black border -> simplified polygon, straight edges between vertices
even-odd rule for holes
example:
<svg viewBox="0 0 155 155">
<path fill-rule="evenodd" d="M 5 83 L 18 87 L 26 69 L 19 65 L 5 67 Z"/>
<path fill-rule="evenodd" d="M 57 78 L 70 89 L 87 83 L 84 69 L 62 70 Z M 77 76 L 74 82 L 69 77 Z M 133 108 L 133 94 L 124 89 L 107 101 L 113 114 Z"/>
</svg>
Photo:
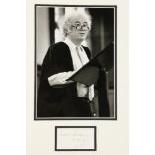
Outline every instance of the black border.
<svg viewBox="0 0 155 155">
<path fill-rule="evenodd" d="M 97 137 L 96 134 L 97 136 L 97 131 L 96 126 L 55 126 L 55 151 L 97 151 Z M 94 130 L 94 149 L 57 149 L 57 129 L 59 128 L 93 128 Z"/>
<path fill-rule="evenodd" d="M 117 120 L 117 5 L 61 5 L 57 4 L 53 5 L 49 4 L 34 4 L 34 36 L 35 47 L 34 48 L 34 79 L 35 79 L 34 86 L 34 120 L 66 120 Z M 43 6 L 60 7 L 93 7 L 91 8 L 99 7 L 103 7 L 107 8 L 109 7 L 114 8 L 115 14 L 115 28 L 114 26 L 115 32 L 115 64 L 115 90 L 114 88 L 115 94 L 115 110 L 114 108 L 115 113 L 115 117 L 83 117 L 51 117 L 39 117 L 38 119 L 36 112 L 36 105 L 37 107 L 36 101 L 37 103 L 36 96 L 37 98 L 36 91 L 37 93 L 36 84 L 37 79 L 36 72 L 37 74 L 36 53 L 36 34 L 37 36 L 36 29 L 36 10 L 37 6 Z"/>
</svg>

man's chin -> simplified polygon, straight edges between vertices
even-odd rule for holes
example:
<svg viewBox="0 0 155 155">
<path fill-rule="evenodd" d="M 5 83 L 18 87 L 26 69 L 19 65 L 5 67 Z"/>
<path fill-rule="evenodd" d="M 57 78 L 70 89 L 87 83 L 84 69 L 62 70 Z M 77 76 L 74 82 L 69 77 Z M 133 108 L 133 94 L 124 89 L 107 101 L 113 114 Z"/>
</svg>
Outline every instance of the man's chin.
<svg viewBox="0 0 155 155">
<path fill-rule="evenodd" d="M 83 40 L 82 41 L 86 39 L 86 36 L 81 36 L 80 35 L 79 40 Z"/>
</svg>

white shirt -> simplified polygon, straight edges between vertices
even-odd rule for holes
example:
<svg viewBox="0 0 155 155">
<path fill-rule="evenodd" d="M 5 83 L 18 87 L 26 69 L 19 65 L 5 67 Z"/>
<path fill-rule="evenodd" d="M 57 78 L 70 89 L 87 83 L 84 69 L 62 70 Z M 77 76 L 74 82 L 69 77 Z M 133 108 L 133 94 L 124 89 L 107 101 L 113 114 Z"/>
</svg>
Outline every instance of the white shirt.
<svg viewBox="0 0 155 155">
<path fill-rule="evenodd" d="M 77 47 L 72 41 L 67 38 L 66 38 L 64 42 L 68 45 L 71 52 L 71 55 L 73 63 L 74 70 L 77 71 L 78 70 L 85 64 L 89 62 L 89 60 L 82 46 L 80 46 L 78 47 L 80 56 L 80 58 L 79 57 L 79 56 L 76 49 Z M 80 59 L 81 57 L 82 59 L 84 63 L 84 64 L 82 64 Z"/>
</svg>

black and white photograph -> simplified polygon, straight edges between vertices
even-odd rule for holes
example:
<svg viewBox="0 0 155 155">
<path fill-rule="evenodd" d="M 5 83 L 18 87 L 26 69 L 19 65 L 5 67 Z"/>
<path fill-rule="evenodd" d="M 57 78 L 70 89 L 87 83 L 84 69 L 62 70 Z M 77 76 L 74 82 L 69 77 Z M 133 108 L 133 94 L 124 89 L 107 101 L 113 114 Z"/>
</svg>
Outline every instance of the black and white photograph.
<svg viewBox="0 0 155 155">
<path fill-rule="evenodd" d="M 81 119 L 86 119 L 117 120 L 117 44 L 117 6 L 75 6 L 43 5 L 35 4 L 35 11 L 34 19 L 35 25 L 35 46 L 34 53 L 35 57 L 34 66 L 35 75 L 34 86 L 34 120 L 46 120 Z"/>
</svg>

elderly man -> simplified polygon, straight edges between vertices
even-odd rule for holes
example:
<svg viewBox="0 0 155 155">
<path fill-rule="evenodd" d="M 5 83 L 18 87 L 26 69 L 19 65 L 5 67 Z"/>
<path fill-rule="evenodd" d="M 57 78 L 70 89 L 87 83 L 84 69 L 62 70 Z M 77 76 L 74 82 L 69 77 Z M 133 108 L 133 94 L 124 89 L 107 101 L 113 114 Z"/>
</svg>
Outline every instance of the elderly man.
<svg viewBox="0 0 155 155">
<path fill-rule="evenodd" d="M 86 47 L 81 45 L 84 40 L 86 39 L 87 35 L 91 28 L 91 20 L 90 15 L 85 12 L 81 13 L 77 12 L 71 14 L 67 17 L 66 17 L 64 22 L 63 29 L 65 40 L 57 43 L 50 46 L 46 55 L 43 62 L 42 68 L 42 72 L 40 80 L 40 84 L 39 88 L 37 106 L 37 116 L 40 117 L 88 117 L 95 116 L 95 113 L 91 110 L 90 106 L 94 97 L 94 85 L 87 87 L 83 84 L 76 82 L 71 81 L 67 81 L 67 79 L 84 65 L 89 62 L 91 55 L 90 50 Z"/>
</svg>

